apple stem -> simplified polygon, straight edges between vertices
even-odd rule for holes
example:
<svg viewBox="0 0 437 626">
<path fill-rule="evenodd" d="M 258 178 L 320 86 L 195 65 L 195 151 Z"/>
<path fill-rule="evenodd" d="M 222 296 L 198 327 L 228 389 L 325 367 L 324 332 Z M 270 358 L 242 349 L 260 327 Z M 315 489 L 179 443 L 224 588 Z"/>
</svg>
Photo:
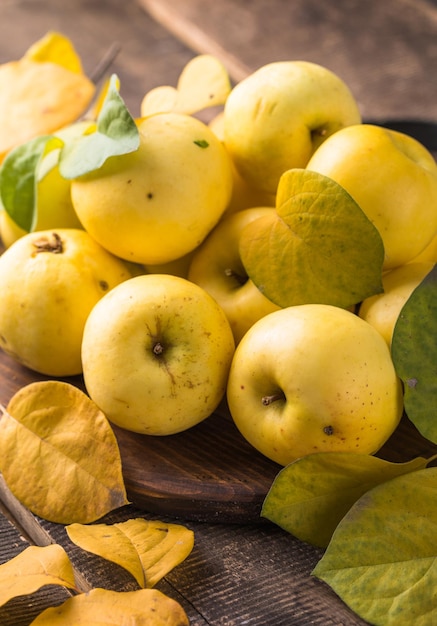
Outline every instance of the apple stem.
<svg viewBox="0 0 437 626">
<path fill-rule="evenodd" d="M 157 356 L 159 356 L 163 353 L 164 349 L 163 345 L 162 345 L 159 341 L 155 343 L 152 349 L 153 353 Z"/>
<path fill-rule="evenodd" d="M 283 393 L 277 393 L 279 394 L 274 394 L 262 397 L 262 403 L 264 406 L 268 406 L 274 402 L 285 399 L 285 397 Z"/>
<path fill-rule="evenodd" d="M 247 281 L 247 276 L 244 276 L 236 272 L 231 268 L 227 268 L 223 271 L 227 277 L 230 277 L 235 278 L 240 285 L 244 285 Z"/>
<path fill-rule="evenodd" d="M 36 253 L 45 252 L 49 252 L 59 254 L 63 252 L 63 244 L 62 240 L 60 236 L 57 232 L 53 232 L 51 241 L 48 237 L 42 237 L 39 239 L 34 241 L 33 244 L 36 249 Z"/>
</svg>

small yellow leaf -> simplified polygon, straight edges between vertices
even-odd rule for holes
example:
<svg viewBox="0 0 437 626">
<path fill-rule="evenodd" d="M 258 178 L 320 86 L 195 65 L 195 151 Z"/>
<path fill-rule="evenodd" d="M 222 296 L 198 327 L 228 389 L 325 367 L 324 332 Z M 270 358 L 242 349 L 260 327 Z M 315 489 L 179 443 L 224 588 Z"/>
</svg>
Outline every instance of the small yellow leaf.
<svg viewBox="0 0 437 626">
<path fill-rule="evenodd" d="M 66 524 L 75 522 L 88 523 L 127 503 L 118 445 L 111 426 L 104 415 L 85 393 L 71 384 L 59 381 L 41 381 L 24 386 L 12 397 L 0 422 L 0 469 L 9 488 L 23 505 L 37 515 L 50 521 Z"/>
<path fill-rule="evenodd" d="M 3 122 L 0 126 L 0 163 L 9 150 L 37 136 L 52 133 L 69 124 L 75 122 L 85 111 L 95 94 L 95 85 L 84 75 L 70 70 L 57 63 L 39 62 L 25 56 L 21 59 L 0 65 L 0 118 Z"/>
<path fill-rule="evenodd" d="M 185 612 L 179 603 L 157 590 L 145 589 L 129 592 L 118 592 L 96 588 L 85 594 L 78 595 L 68 600 L 59 607 L 47 609 L 32 622 L 30 626 L 189 626 L 189 621 Z"/>
<path fill-rule="evenodd" d="M 46 585 L 59 585 L 74 589 L 75 585 L 74 574 L 70 561 L 64 549 L 55 543 L 46 547 L 30 546 L 8 562 L 0 565 L 0 606 L 12 599 L 19 596 L 31 594 Z"/>
<path fill-rule="evenodd" d="M 45 36 L 37 41 L 29 47 L 23 57 L 37 62 L 50 62 L 59 65 L 72 72 L 80 74 L 83 73 L 81 60 L 74 47 L 70 39 L 62 34 L 54 31 L 49 31 Z"/>
<path fill-rule="evenodd" d="M 228 73 L 223 64 L 214 56 L 205 54 L 196 56 L 187 63 L 180 75 L 176 89 L 169 86 L 157 87 L 146 94 L 141 104 L 141 113 L 142 117 L 158 113 L 175 112 L 190 115 L 213 106 L 219 106 L 224 104 L 231 90 L 231 85 Z"/>
<path fill-rule="evenodd" d="M 141 517 L 112 525 L 99 524 L 90 526 L 85 526 L 78 524 L 72 524 L 66 528 L 69 537 L 75 544 L 88 551 L 114 562 L 128 570 L 135 578 L 141 587 L 153 587 L 170 571 L 184 560 L 190 553 L 194 544 L 194 533 L 182 525 L 146 520 Z"/>
<path fill-rule="evenodd" d="M 176 109 L 178 97 L 178 93 L 177 89 L 171 86 L 159 86 L 148 92 L 141 103 L 141 116 L 144 117 L 157 113 L 161 113 L 175 111 Z"/>
<path fill-rule="evenodd" d="M 97 524 L 89 526 L 75 523 L 67 526 L 66 531 L 71 541 L 83 549 L 115 563 L 127 570 L 135 579 L 140 587 L 145 588 L 145 577 L 141 562 L 138 553 L 129 537 L 116 525 Z"/>
</svg>

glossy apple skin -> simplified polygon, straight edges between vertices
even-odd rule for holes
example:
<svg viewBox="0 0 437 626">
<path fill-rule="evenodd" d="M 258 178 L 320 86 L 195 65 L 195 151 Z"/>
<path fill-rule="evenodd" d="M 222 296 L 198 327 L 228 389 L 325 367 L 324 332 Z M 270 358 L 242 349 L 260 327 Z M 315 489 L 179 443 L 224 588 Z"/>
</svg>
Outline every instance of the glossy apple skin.
<svg viewBox="0 0 437 626">
<path fill-rule="evenodd" d="M 230 412 L 240 433 L 262 454 L 284 466 L 305 455 L 323 451 L 349 451 L 367 454 L 374 454 L 395 430 L 402 414 L 403 404 L 401 383 L 396 375 L 387 344 L 372 326 L 351 312 L 328 305 L 309 304 L 291 307 L 272 313 L 258 321 L 247 333 L 236 349 L 228 380 L 227 396 Z"/>
<path fill-rule="evenodd" d="M 269 194 L 276 194 L 280 176 L 289 169 L 305 167 L 315 149 L 329 136 L 340 128 L 361 122 L 361 116 L 356 100 L 348 87 L 340 77 L 326 68 L 314 63 L 303 61 L 280 61 L 264 65 L 237 84 L 228 96 L 224 109 L 224 139 L 225 145 L 238 171 L 249 186 Z"/>
<path fill-rule="evenodd" d="M 396 268 L 384 274 L 382 280 L 384 290 L 383 293 L 372 296 L 364 300 L 360 305 L 358 315 L 377 329 L 385 340 L 388 346 L 391 346 L 392 338 L 395 325 L 402 308 L 414 290 L 431 270 L 435 265 L 430 261 L 421 261 L 407 264 Z"/>
<path fill-rule="evenodd" d="M 56 229 L 26 234 L 11 244 L 0 257 L 0 348 L 30 369 L 49 376 L 74 376 L 82 373 L 81 350 L 82 334 L 87 317 L 94 306 L 109 290 L 133 275 L 129 264 L 114 256 L 94 241 L 90 235 L 81 229 Z"/>
<path fill-rule="evenodd" d="M 148 435 L 167 435 L 183 431 L 208 417 L 217 407 L 224 396 L 228 373 L 235 346 L 230 326 L 223 311 L 209 294 L 198 286 L 183 278 L 170 275 L 149 274 L 134 277 L 114 292 L 91 312 L 85 328 L 82 349 L 84 381 L 89 395 L 113 423 L 128 430 Z"/>
<path fill-rule="evenodd" d="M 316 151 L 308 163 L 307 168 L 330 177 L 346 189 L 379 231 L 385 247 L 384 271 L 405 264 L 421 253 L 430 243 L 437 232 L 437 164 L 431 153 L 411 136 L 395 131 L 369 124 L 361 124 L 342 129 L 327 139 Z"/>
<path fill-rule="evenodd" d="M 188 272 L 188 278 L 203 288 L 215 298 L 226 314 L 233 332 L 236 345 L 249 328 L 261 317 L 280 308 L 265 297 L 251 280 L 247 276 L 239 252 L 239 243 L 242 231 L 247 224 L 276 210 L 268 207 L 254 207 L 229 215 L 220 222 L 194 254 Z"/>
<path fill-rule="evenodd" d="M 165 113 L 152 116 L 138 122 L 140 141 L 139 149 L 131 153 L 110 158 L 98 170 L 72 181 L 71 194 L 74 208 L 85 229 L 104 247 L 121 258 L 146 265 L 163 264 L 185 256 L 199 245 L 220 219 L 230 200 L 232 189 L 232 174 L 229 156 L 215 134 L 202 122 L 188 115 Z"/>
</svg>

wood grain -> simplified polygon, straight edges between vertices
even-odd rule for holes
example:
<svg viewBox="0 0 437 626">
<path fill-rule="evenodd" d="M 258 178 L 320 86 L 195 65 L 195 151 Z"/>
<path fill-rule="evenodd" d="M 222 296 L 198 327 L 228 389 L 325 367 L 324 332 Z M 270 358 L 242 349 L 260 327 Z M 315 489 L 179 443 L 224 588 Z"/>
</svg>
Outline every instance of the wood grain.
<svg viewBox="0 0 437 626">
<path fill-rule="evenodd" d="M 201 0 L 139 0 L 146 10 L 162 25 L 187 45 L 198 52 L 216 54 L 225 64 L 235 80 L 240 80 L 244 75 L 265 64 L 277 60 L 300 59 L 319 63 L 334 71 L 345 80 L 358 100 L 363 117 L 371 119 L 404 118 L 436 120 L 437 82 L 432 79 L 437 70 L 437 7 L 435 2 L 424 0 L 387 0 L 383 2 L 352 0 L 335 1 L 305 0 L 286 1 L 282 0 L 223 0 L 216 2 Z"/>
<path fill-rule="evenodd" d="M 237 430 L 224 404 L 215 413 L 200 424 L 182 433 L 164 437 L 156 437 L 136 434 L 113 426 L 120 449 L 124 479 L 129 500 L 134 504 L 158 515 L 170 515 L 178 519 L 220 523 L 265 523 L 260 514 L 263 501 L 274 479 L 281 467 L 260 454 L 247 443 Z M 377 455 L 395 462 L 407 461 L 416 456 L 428 457 L 437 452 L 437 447 L 421 435 L 405 416 L 395 433 Z M 13 394 L 21 387 L 35 381 L 49 379 L 23 367 L 4 353 L 0 351 L 0 401 L 5 407 Z M 65 380 L 84 390 L 82 378 L 76 377 Z"/>
</svg>

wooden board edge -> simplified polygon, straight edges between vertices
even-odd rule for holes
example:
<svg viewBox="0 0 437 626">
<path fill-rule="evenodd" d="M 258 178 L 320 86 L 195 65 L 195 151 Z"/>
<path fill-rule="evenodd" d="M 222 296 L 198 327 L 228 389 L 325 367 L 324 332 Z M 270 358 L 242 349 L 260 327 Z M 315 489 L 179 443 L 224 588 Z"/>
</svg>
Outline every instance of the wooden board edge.
<svg viewBox="0 0 437 626">
<path fill-rule="evenodd" d="M 251 73 L 252 69 L 237 59 L 234 55 L 227 51 L 216 41 L 212 39 L 192 22 L 186 19 L 180 14 L 174 11 L 165 3 L 163 3 L 159 0 L 138 0 L 139 5 L 158 23 L 183 43 L 195 52 L 199 54 L 209 54 L 214 56 L 220 60 L 225 66 L 232 80 L 238 82 Z"/>
</svg>

